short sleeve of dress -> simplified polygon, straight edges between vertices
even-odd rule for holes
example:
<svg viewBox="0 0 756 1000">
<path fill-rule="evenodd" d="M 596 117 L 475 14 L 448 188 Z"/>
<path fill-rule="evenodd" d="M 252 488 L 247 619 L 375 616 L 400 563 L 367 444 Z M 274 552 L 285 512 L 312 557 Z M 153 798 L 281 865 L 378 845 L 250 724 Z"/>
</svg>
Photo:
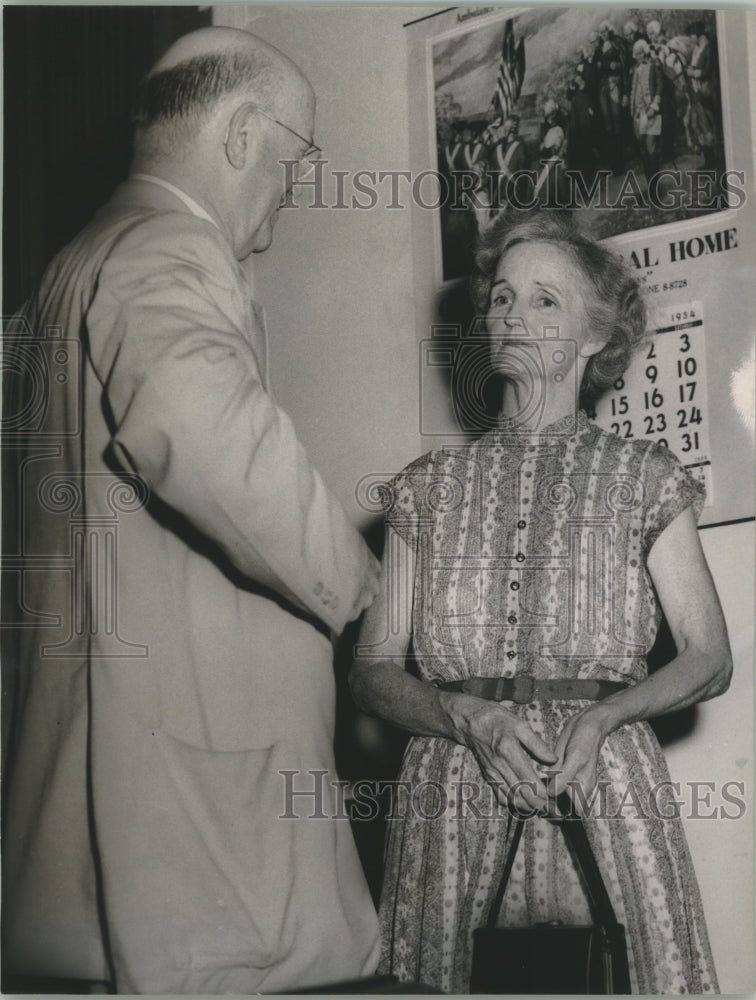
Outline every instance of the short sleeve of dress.
<svg viewBox="0 0 756 1000">
<path fill-rule="evenodd" d="M 386 523 L 391 526 L 409 546 L 416 549 L 421 515 L 425 505 L 425 496 L 430 458 L 427 454 L 411 463 L 386 485 Z"/>
<path fill-rule="evenodd" d="M 664 446 L 656 445 L 649 451 L 645 472 L 645 498 L 644 551 L 646 558 L 657 539 L 669 525 L 688 507 L 693 507 L 696 523 L 701 514 L 706 498 L 705 486 L 689 474 L 674 454 Z"/>
</svg>

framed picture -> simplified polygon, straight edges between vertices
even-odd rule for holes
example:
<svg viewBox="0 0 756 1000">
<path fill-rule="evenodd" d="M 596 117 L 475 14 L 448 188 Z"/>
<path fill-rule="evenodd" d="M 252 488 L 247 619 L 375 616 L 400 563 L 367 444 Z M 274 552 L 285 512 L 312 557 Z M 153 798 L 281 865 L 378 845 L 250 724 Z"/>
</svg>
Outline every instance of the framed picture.
<svg viewBox="0 0 756 1000">
<path fill-rule="evenodd" d="M 603 7 L 554 7 L 507 13 L 506 17 L 486 17 L 472 27 L 465 24 L 428 41 L 428 58 L 433 127 L 431 131 L 441 190 L 438 218 L 444 284 L 469 273 L 471 241 L 507 207 L 527 209 L 535 206 L 580 209 L 585 230 L 598 239 L 695 218 L 729 208 L 734 180 L 727 169 L 716 11 Z"/>
</svg>

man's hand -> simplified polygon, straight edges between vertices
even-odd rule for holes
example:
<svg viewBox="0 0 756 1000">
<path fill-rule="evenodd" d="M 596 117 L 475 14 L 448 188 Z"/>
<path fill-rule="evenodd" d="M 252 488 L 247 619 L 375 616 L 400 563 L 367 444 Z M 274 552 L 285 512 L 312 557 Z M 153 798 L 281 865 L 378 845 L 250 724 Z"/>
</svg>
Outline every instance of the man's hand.
<svg viewBox="0 0 756 1000">
<path fill-rule="evenodd" d="M 555 770 L 560 772 L 551 777 L 548 790 L 550 796 L 555 797 L 569 788 L 570 784 L 578 783 L 585 799 L 587 802 L 596 785 L 599 752 L 607 733 L 602 713 L 596 710 L 596 706 L 591 706 L 569 718 L 565 724 L 558 738 L 555 748 L 557 763 Z"/>
<path fill-rule="evenodd" d="M 533 730 L 530 725 L 500 704 L 465 694 L 442 693 L 442 705 L 452 721 L 458 741 L 471 749 L 475 755 L 485 778 L 492 786 L 500 803 L 540 812 L 548 810 L 549 800 L 545 781 L 538 771 L 536 762 L 551 765 L 556 763 L 558 757 Z"/>
</svg>

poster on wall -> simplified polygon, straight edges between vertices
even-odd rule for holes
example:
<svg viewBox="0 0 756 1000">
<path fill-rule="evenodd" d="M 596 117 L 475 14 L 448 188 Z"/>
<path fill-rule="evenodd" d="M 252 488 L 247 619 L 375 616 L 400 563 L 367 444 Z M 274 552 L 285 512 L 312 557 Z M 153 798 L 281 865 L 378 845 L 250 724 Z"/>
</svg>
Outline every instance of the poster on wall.
<svg viewBox="0 0 756 1000">
<path fill-rule="evenodd" d="M 470 26 L 467 22 L 430 41 L 428 48 L 433 150 L 443 194 L 438 214 L 441 283 L 456 280 L 470 272 L 471 244 L 506 208 L 553 207 L 580 208 L 585 231 L 599 239 L 719 212 L 731 206 L 723 124 L 724 94 L 715 11 L 593 7 L 535 8 Z"/>
</svg>

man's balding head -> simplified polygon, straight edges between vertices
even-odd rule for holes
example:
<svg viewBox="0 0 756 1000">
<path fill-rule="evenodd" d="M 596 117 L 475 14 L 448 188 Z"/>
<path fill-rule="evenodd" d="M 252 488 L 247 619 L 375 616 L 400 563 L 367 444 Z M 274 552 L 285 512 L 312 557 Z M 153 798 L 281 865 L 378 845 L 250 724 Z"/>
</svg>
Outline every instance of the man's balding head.
<svg viewBox="0 0 756 1000">
<path fill-rule="evenodd" d="M 134 172 L 156 175 L 179 186 L 217 219 L 239 259 L 268 248 L 283 197 L 293 181 L 292 167 L 310 147 L 314 124 L 315 97 L 311 85 L 298 67 L 277 49 L 248 32 L 221 27 L 202 29 L 180 38 L 157 62 L 143 83 L 134 106 Z"/>
<path fill-rule="evenodd" d="M 280 51 L 249 32 L 228 28 L 203 28 L 178 39 L 155 64 L 141 85 L 133 108 L 132 119 L 135 129 L 135 148 L 148 153 L 156 159 L 179 158 L 186 154 L 202 127 L 223 102 L 236 96 L 254 103 L 262 110 L 275 117 L 307 119 L 314 105 L 314 96 L 310 84 L 296 65 Z"/>
</svg>

